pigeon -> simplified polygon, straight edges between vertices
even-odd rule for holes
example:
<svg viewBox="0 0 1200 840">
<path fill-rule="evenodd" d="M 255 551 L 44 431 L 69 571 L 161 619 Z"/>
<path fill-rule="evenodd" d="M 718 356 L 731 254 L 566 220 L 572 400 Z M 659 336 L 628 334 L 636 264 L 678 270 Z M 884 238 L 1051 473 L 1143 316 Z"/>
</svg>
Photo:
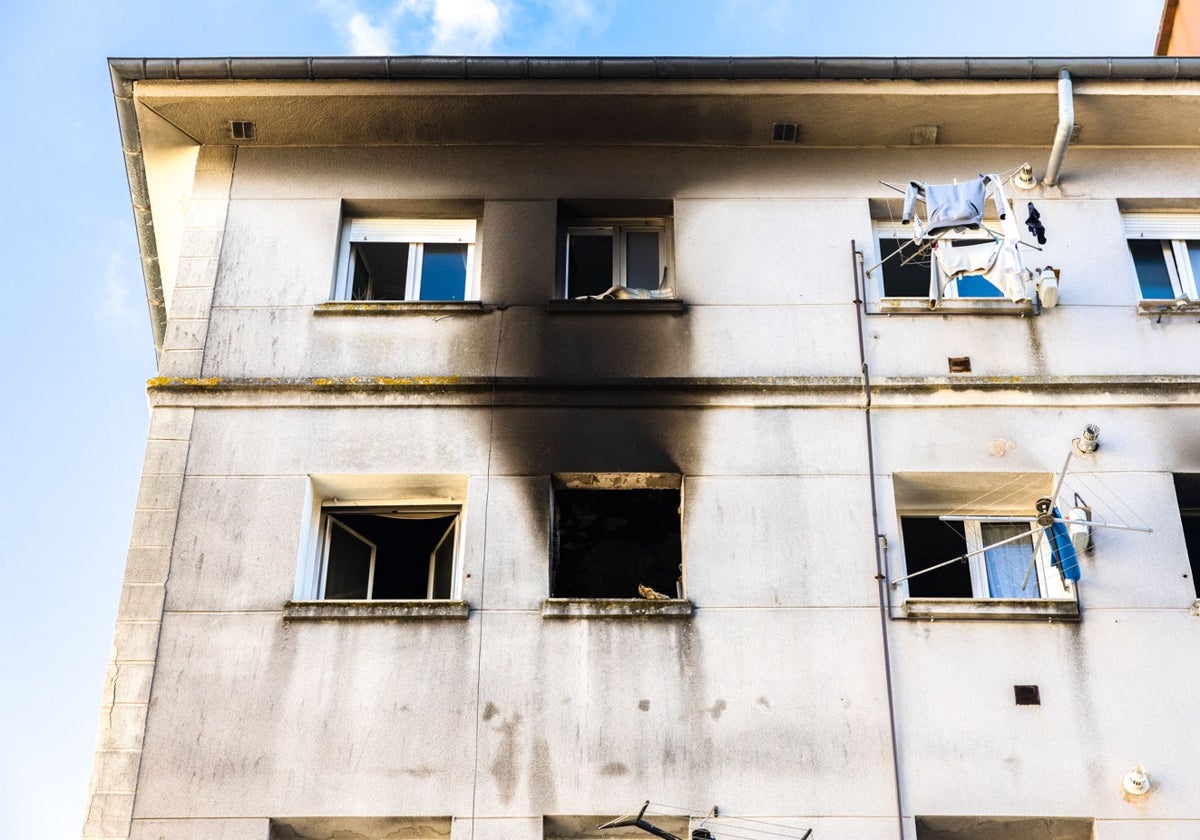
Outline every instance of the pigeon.
<svg viewBox="0 0 1200 840">
<path fill-rule="evenodd" d="M 637 588 L 639 593 L 644 599 L 651 600 L 670 600 L 670 596 L 661 593 L 645 585 L 639 584 Z"/>
</svg>

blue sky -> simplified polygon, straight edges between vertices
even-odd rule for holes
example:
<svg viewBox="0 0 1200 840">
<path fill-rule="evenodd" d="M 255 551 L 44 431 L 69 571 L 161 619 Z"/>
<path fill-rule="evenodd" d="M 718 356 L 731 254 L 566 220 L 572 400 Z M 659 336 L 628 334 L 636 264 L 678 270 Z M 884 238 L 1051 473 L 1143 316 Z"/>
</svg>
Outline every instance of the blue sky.
<svg viewBox="0 0 1200 840">
<path fill-rule="evenodd" d="M 0 358 L 8 359 L 0 424 L 0 523 L 7 538 L 0 579 L 13 586 L 1 619 L 0 654 L 6 668 L 0 694 L 0 837 L 76 838 L 82 819 L 103 678 L 115 615 L 147 424 L 144 382 L 156 372 L 132 218 L 105 57 L 480 53 L 523 55 L 1146 55 L 1152 52 L 1162 3 L 1157 0 L 1011 0 L 1005 4 L 808 0 L 335 0 L 83 3 L 10 1 L 0 5 L 0 103 L 8 128 L 0 134 L 0 160 L 4 160 L 0 234 L 8 258 L 0 320 Z"/>
</svg>

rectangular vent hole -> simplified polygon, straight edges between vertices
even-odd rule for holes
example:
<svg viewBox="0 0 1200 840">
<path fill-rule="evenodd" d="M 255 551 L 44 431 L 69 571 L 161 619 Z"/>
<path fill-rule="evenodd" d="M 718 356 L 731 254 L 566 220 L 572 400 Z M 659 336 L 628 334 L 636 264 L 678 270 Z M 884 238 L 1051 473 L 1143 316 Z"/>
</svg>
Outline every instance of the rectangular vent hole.
<svg viewBox="0 0 1200 840">
<path fill-rule="evenodd" d="M 972 369 L 970 357 L 948 357 L 949 373 L 970 373 Z"/>
<path fill-rule="evenodd" d="M 250 121 L 232 121 L 230 125 L 233 139 L 238 140 L 254 140 L 256 137 L 256 130 L 255 123 Z"/>
<path fill-rule="evenodd" d="M 773 142 L 782 143 L 796 143 L 799 138 L 800 128 L 798 124 L 794 123 L 784 123 L 780 122 L 773 125 L 772 138 Z"/>
<path fill-rule="evenodd" d="M 1014 685 L 1015 701 L 1017 705 L 1040 705 L 1040 694 L 1038 685 Z"/>
</svg>

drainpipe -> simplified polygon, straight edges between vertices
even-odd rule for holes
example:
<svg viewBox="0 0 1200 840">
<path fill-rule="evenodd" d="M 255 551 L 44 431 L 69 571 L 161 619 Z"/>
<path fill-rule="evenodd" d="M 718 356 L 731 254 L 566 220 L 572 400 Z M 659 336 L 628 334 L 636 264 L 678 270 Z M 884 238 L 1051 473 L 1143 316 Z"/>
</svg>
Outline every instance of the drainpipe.
<svg viewBox="0 0 1200 840">
<path fill-rule="evenodd" d="M 876 579 L 879 597 L 883 660 L 882 664 L 886 691 L 896 800 L 898 840 L 904 840 L 904 808 L 898 751 L 897 720 L 892 672 L 889 633 L 890 599 L 883 548 L 884 535 L 880 531 L 878 509 L 871 409 L 871 391 L 864 332 L 865 294 L 864 258 L 852 239 L 851 244 L 852 271 L 854 282 L 854 299 L 863 386 L 867 467 L 869 483 L 876 566 Z"/>
<path fill-rule="evenodd" d="M 1074 125 L 1073 95 L 1071 78 L 1068 70 L 1064 68 L 1059 71 L 1058 89 L 1059 109 L 1059 117 L 1052 149 L 1043 181 L 1046 186 L 1056 186 Z"/>
</svg>

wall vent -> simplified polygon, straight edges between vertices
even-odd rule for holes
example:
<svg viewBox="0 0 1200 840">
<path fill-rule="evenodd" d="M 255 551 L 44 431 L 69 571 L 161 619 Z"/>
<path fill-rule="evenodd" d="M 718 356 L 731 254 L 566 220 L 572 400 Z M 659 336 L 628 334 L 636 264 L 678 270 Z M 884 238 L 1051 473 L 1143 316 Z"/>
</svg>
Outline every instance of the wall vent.
<svg viewBox="0 0 1200 840">
<path fill-rule="evenodd" d="M 773 124 L 772 133 L 772 141 L 778 143 L 794 143 L 798 142 L 800 134 L 800 126 L 796 123 L 790 123 L 778 122 Z"/>
<path fill-rule="evenodd" d="M 972 369 L 970 357 L 948 357 L 948 365 L 950 373 L 970 373 Z"/>
<path fill-rule="evenodd" d="M 938 126 L 934 125 L 918 125 L 912 127 L 910 137 L 910 145 L 936 145 L 938 133 Z"/>
<path fill-rule="evenodd" d="M 1040 705 L 1040 694 L 1038 685 L 1014 685 L 1014 692 L 1016 705 Z"/>
<path fill-rule="evenodd" d="M 254 122 L 248 121 L 230 121 L 232 138 L 235 140 L 252 141 L 256 139 L 256 126 Z"/>
</svg>

